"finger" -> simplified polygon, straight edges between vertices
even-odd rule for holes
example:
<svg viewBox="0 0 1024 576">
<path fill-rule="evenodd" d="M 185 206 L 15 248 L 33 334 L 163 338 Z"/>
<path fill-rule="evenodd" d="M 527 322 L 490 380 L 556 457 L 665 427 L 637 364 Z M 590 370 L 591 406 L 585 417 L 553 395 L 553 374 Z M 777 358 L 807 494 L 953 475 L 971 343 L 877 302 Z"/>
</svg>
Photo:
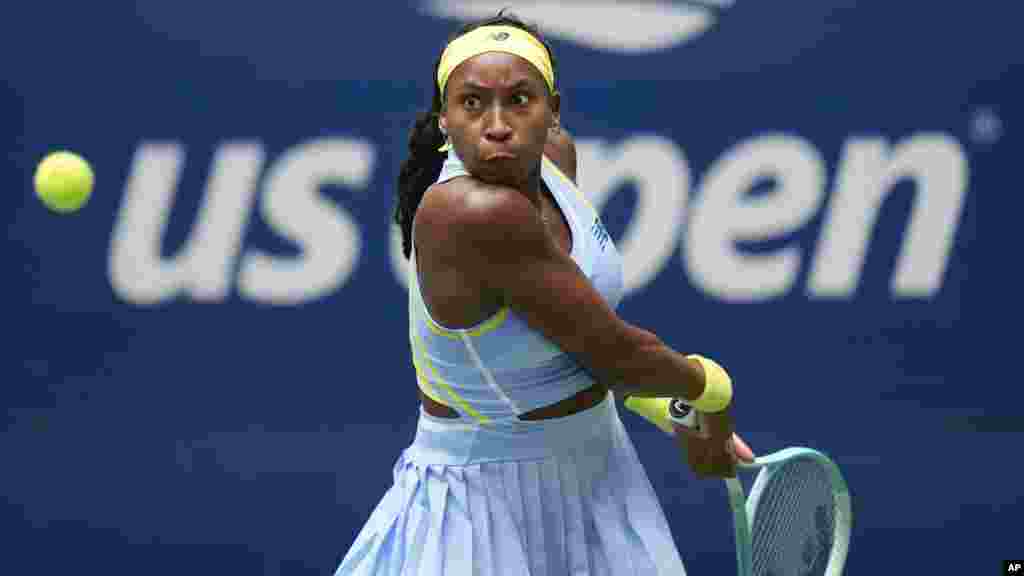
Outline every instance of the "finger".
<svg viewBox="0 0 1024 576">
<path fill-rule="evenodd" d="M 743 439 L 736 434 L 734 434 L 732 438 L 732 448 L 735 455 L 739 460 L 748 463 L 752 463 L 755 459 L 755 455 L 752 450 Z"/>
<path fill-rule="evenodd" d="M 700 460 L 694 460 L 688 462 L 690 468 L 698 478 L 702 478 L 707 477 L 711 470 L 706 461 Z"/>
<path fill-rule="evenodd" d="M 717 478 L 722 477 L 724 470 L 723 465 L 714 461 L 715 460 L 709 458 L 700 462 L 698 468 L 696 468 L 699 477 L 704 478 Z"/>
<path fill-rule="evenodd" d="M 733 418 L 728 412 L 708 414 L 698 411 L 698 421 L 701 425 L 701 428 L 706 430 L 710 435 L 724 438 L 730 436 L 735 430 L 735 424 Z"/>
<path fill-rule="evenodd" d="M 693 468 L 696 475 L 701 478 L 730 478 L 736 476 L 736 467 L 734 461 L 707 462 L 703 462 L 700 467 Z"/>
<path fill-rule="evenodd" d="M 731 459 L 728 464 L 722 467 L 720 471 L 720 477 L 725 478 L 735 478 L 737 474 L 737 468 L 735 460 Z"/>
<path fill-rule="evenodd" d="M 703 454 L 702 463 L 709 474 L 715 477 L 721 478 L 735 476 L 737 458 L 731 441 L 712 440 L 709 442 L 705 442 L 705 449 Z"/>
<path fill-rule="evenodd" d="M 690 427 L 681 425 L 677 423 L 673 422 L 673 429 L 677 437 L 687 436 L 691 438 L 704 439 L 708 438 L 708 434 L 705 431 L 698 427 Z"/>
<path fill-rule="evenodd" d="M 736 476 L 736 457 L 730 452 L 720 453 L 714 456 L 713 464 L 714 468 L 714 476 L 722 478 Z"/>
<path fill-rule="evenodd" d="M 687 462 L 691 469 L 700 476 L 707 474 L 709 470 L 709 461 L 704 452 L 699 446 L 690 445 L 692 446 L 688 446 L 687 455 Z"/>
<path fill-rule="evenodd" d="M 690 469 L 700 478 L 707 477 L 713 469 L 709 446 L 706 440 L 701 438 L 691 431 L 679 430 L 680 437 L 679 442 L 680 447 L 684 452 L 684 457 Z"/>
</svg>

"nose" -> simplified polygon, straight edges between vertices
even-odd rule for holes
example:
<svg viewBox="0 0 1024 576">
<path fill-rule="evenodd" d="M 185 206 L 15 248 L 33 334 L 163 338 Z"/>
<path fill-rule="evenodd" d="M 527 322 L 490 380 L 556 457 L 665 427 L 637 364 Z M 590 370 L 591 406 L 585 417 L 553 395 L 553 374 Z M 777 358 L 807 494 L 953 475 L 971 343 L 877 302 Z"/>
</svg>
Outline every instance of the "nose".
<svg viewBox="0 0 1024 576">
<path fill-rule="evenodd" d="M 486 122 L 484 132 L 484 136 L 487 140 L 495 142 L 504 142 L 511 138 L 512 133 L 512 129 L 508 122 L 504 119 L 500 110 L 492 110 Z"/>
</svg>

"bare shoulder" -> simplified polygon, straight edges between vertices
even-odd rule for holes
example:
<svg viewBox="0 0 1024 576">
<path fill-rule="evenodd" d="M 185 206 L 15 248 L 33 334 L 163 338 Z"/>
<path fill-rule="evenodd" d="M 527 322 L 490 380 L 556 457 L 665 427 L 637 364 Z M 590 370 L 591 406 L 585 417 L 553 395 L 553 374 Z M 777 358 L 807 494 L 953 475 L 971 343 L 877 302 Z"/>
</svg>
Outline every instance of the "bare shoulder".
<svg viewBox="0 0 1024 576">
<path fill-rule="evenodd" d="M 546 237 L 536 209 L 523 194 L 512 188 L 487 184 L 471 178 L 459 178 L 431 187 L 426 193 L 416 213 L 415 238 L 418 245 L 429 245 L 437 258 L 467 262 L 482 258 L 494 259 L 515 253 L 521 254 L 537 242 L 543 243 Z"/>
<path fill-rule="evenodd" d="M 573 137 L 564 128 L 557 131 L 550 131 L 544 153 L 559 169 L 575 183 L 577 183 L 577 157 L 575 143 Z"/>
</svg>

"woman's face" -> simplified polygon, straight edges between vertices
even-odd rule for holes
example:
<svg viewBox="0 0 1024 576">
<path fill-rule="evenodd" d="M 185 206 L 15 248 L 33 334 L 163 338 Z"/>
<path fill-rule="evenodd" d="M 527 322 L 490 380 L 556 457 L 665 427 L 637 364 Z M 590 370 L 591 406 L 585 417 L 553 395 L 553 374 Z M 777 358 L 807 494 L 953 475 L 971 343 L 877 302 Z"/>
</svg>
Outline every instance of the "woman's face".
<svg viewBox="0 0 1024 576">
<path fill-rule="evenodd" d="M 484 181 L 515 186 L 528 185 L 528 180 L 539 164 L 548 133 L 558 109 L 558 95 L 550 96 L 546 82 L 534 66 L 521 57 L 507 53 L 487 52 L 466 60 L 452 71 L 446 87 L 446 104 L 441 113 L 440 124 L 447 132 L 456 152 L 470 173 Z"/>
</svg>

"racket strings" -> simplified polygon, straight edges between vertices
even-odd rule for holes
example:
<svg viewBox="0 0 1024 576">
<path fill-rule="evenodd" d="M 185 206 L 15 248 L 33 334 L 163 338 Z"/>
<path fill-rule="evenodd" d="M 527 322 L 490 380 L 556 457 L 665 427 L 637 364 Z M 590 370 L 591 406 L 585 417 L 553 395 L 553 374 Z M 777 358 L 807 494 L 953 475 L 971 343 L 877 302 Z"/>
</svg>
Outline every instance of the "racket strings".
<svg viewBox="0 0 1024 576">
<path fill-rule="evenodd" d="M 752 534 L 754 574 L 766 574 L 774 573 L 768 569 L 772 567 L 793 566 L 792 547 L 786 548 L 781 546 L 779 541 L 783 536 L 794 532 L 793 526 L 796 522 L 795 508 L 798 506 L 797 497 L 807 480 L 805 476 L 797 475 L 790 475 L 786 478 L 779 478 L 775 481 L 783 483 L 766 486 L 771 489 L 771 497 L 765 498 L 768 490 L 762 492 Z M 771 519 L 775 519 L 774 526 L 767 523 Z M 759 525 L 757 521 L 758 517 L 762 519 Z"/>
<path fill-rule="evenodd" d="M 811 460 L 796 460 L 782 465 L 769 476 L 760 495 L 751 531 L 753 575 L 758 576 L 819 576 L 825 574 L 835 534 L 834 500 L 831 479 L 827 471 L 820 465 Z"/>
<path fill-rule="evenodd" d="M 795 566 L 794 546 L 783 546 L 783 537 L 788 534 L 791 539 L 800 537 L 794 530 L 796 508 L 799 504 L 796 496 L 805 484 L 805 478 L 801 476 L 790 476 L 785 483 L 784 489 L 780 478 L 771 492 L 772 496 L 765 501 L 763 493 L 759 506 L 767 505 L 762 514 L 756 515 L 760 522 L 755 522 L 752 538 L 754 545 L 753 561 L 755 574 L 777 574 L 780 568 Z M 768 519 L 775 519 L 770 525 Z"/>
</svg>

